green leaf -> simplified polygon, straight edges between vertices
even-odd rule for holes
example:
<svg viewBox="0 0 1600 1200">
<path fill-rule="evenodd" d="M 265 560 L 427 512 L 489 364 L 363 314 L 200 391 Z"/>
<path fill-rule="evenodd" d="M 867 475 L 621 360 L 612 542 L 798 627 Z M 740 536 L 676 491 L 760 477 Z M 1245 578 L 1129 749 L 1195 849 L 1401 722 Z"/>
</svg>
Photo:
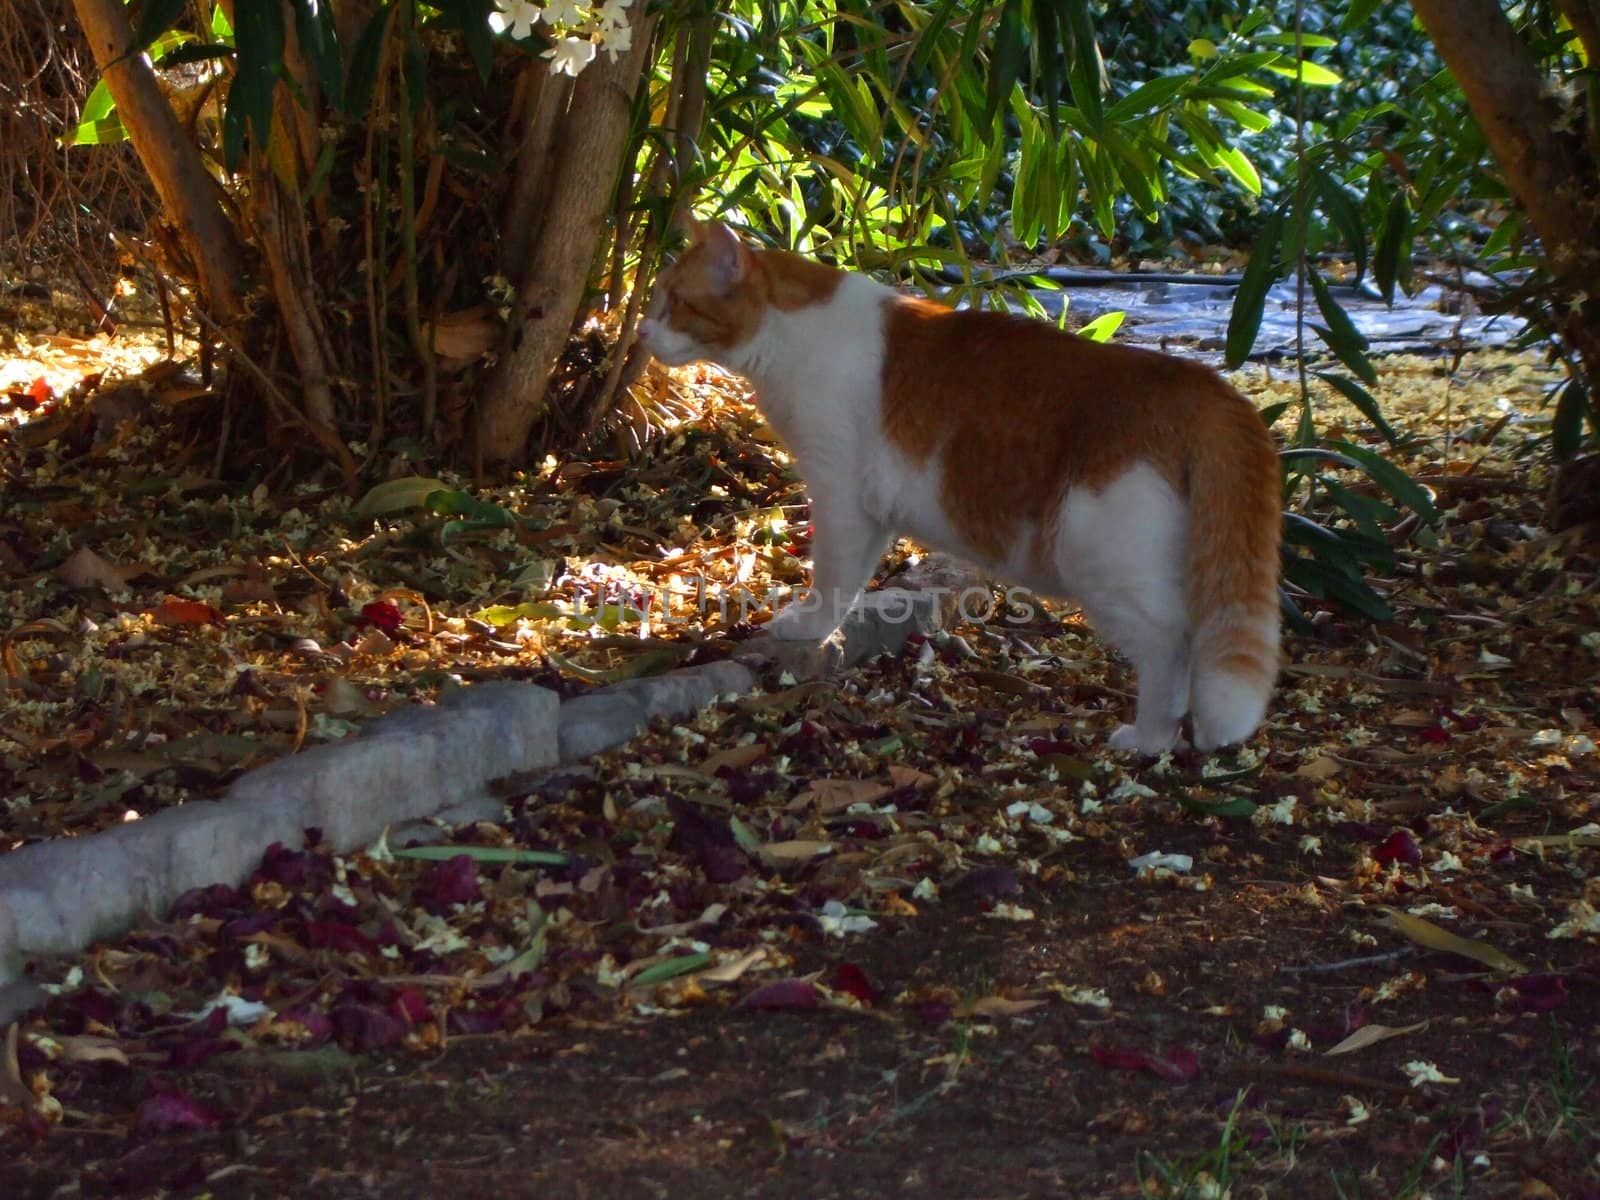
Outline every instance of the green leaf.
<svg viewBox="0 0 1600 1200">
<path fill-rule="evenodd" d="M 102 118 L 83 122 L 76 126 L 69 138 L 68 145 L 96 145 L 113 144 L 128 140 L 129 134 L 120 117 L 115 114 Z"/>
<path fill-rule="evenodd" d="M 1071 54 L 1068 59 L 1069 87 L 1075 103 L 1090 130 L 1098 134 L 1104 123 L 1102 92 L 1102 66 L 1087 0 L 1058 0 L 1065 9 L 1066 27 L 1071 33 Z"/>
<path fill-rule="evenodd" d="M 936 47 L 940 34 L 944 32 L 957 5 L 957 0 L 942 0 L 917 33 L 916 46 L 912 59 L 912 72 L 921 72 L 927 68 L 929 57 Z"/>
<path fill-rule="evenodd" d="M 499 628 L 507 626 L 518 620 L 547 621 L 567 620 L 575 615 L 572 611 L 554 602 L 540 601 L 511 605 L 495 605 L 469 613 L 470 618 Z"/>
<path fill-rule="evenodd" d="M 429 861 L 447 861 L 456 857 L 465 856 L 480 864 L 503 864 L 565 866 L 570 863 L 570 856 L 557 852 L 508 847 L 429 845 L 392 850 L 393 857 Z"/>
<path fill-rule="evenodd" d="M 132 41 L 128 49 L 118 60 L 144 52 L 164 33 L 171 28 L 187 7 L 188 0 L 146 0 L 138 23 L 134 28 Z"/>
<path fill-rule="evenodd" d="M 316 67 L 318 85 L 323 95 L 334 108 L 342 109 L 344 87 L 343 64 L 334 15 L 334 5 L 326 0 L 293 0 L 297 36 L 302 52 Z M 487 22 L 487 10 L 483 18 Z"/>
<path fill-rule="evenodd" d="M 1378 382 L 1375 369 L 1363 352 L 1367 344 L 1366 339 L 1358 331 L 1348 315 L 1332 296 L 1331 291 L 1320 272 L 1308 268 L 1308 274 L 1319 309 L 1327 323 L 1326 331 L 1318 330 L 1341 361 L 1372 387 Z"/>
<path fill-rule="evenodd" d="M 628 981 L 628 987 L 643 987 L 655 985 L 670 979 L 701 970 L 713 963 L 715 957 L 709 952 L 699 952 L 674 957 L 651 965 L 640 971 Z"/>
<path fill-rule="evenodd" d="M 1367 418 L 1390 445 L 1397 445 L 1402 438 L 1385 419 L 1375 398 L 1355 381 L 1329 372 L 1317 371 L 1315 375 L 1339 392 Z"/>
<path fill-rule="evenodd" d="M 265 150 L 272 126 L 275 86 L 282 67 L 285 39 L 282 8 L 278 3 L 254 2 L 235 7 L 237 59 L 235 76 L 228 90 L 223 125 L 224 164 L 231 170 L 237 169 L 242 159 L 247 133 L 259 148 Z"/>
<path fill-rule="evenodd" d="M 189 42 L 175 48 L 162 59 L 163 66 L 169 67 L 190 63 L 231 57 L 234 53 L 233 47 L 223 43 L 209 43 Z"/>
<path fill-rule="evenodd" d="M 1077 335 L 1092 341 L 1103 343 L 1109 342 L 1116 331 L 1123 323 L 1127 314 L 1123 311 L 1114 311 L 1105 313 L 1086 324 L 1076 331 Z"/>
<path fill-rule="evenodd" d="M 1436 520 L 1436 514 L 1428 493 L 1403 471 L 1372 450 L 1339 440 L 1329 439 L 1328 444 L 1342 454 L 1357 461 L 1365 472 L 1385 491 L 1403 506 L 1416 512 L 1430 525 Z"/>
<path fill-rule="evenodd" d="M 1260 195 L 1262 191 L 1261 179 L 1255 168 L 1246 155 L 1237 146 L 1223 145 L 1217 151 L 1223 165 L 1252 195 Z"/>
<path fill-rule="evenodd" d="M 1296 65 L 1284 65 L 1277 63 L 1263 64 L 1266 69 L 1287 78 L 1301 80 L 1308 86 L 1331 87 L 1342 82 L 1342 77 L 1328 68 L 1307 60 L 1302 60 Z"/>
<path fill-rule="evenodd" d="M 519 522 L 519 518 L 510 510 L 500 505 L 480 499 L 463 490 L 441 490 L 426 495 L 424 501 L 430 511 L 435 515 L 467 518 L 482 527 L 499 528 L 514 528 Z"/>
<path fill-rule="evenodd" d="M 1326 214 L 1339 233 L 1355 261 L 1356 273 L 1355 282 L 1358 286 L 1366 271 L 1367 261 L 1367 239 L 1357 202 L 1336 178 L 1321 168 L 1315 170 L 1312 178 Z"/>
<path fill-rule="evenodd" d="M 1560 387 L 1559 398 L 1552 426 L 1552 441 L 1554 454 L 1559 461 L 1572 458 L 1581 446 L 1583 422 L 1589 401 L 1587 390 L 1582 382 L 1576 377 L 1569 377 Z"/>
<path fill-rule="evenodd" d="M 1034 23 L 1032 50 L 1036 66 L 1036 88 L 1047 117 L 1052 136 L 1059 136 L 1061 100 L 1064 82 L 1062 61 L 1057 52 L 1061 47 L 1062 36 L 1055 5 L 1048 0 L 1034 5 Z"/>
<path fill-rule="evenodd" d="M 1372 15 L 1387 0 L 1349 0 L 1349 4 L 1344 18 L 1341 24 L 1341 29 L 1346 32 L 1356 30 L 1368 20 Z"/>
<path fill-rule="evenodd" d="M 387 481 L 370 489 L 354 507 L 353 514 L 358 517 L 371 517 L 422 506 L 431 494 L 450 489 L 444 481 L 432 477 L 412 476 Z"/>
<path fill-rule="evenodd" d="M 1185 75 L 1160 76 L 1143 84 L 1106 110 L 1105 117 L 1108 122 L 1124 122 L 1163 107 L 1173 100 L 1190 82 L 1190 77 Z"/>
<path fill-rule="evenodd" d="M 384 5 L 374 14 L 357 40 L 351 55 L 344 97 L 344 113 L 353 117 L 364 117 L 370 108 L 390 19 L 396 8 L 392 5 Z"/>
<path fill-rule="evenodd" d="M 1259 44 L 1281 46 L 1292 49 L 1297 45 L 1297 35 L 1293 32 L 1268 33 L 1255 34 L 1251 40 Z M 1329 48 L 1339 45 L 1336 39 L 1323 35 L 1302 32 L 1298 37 L 1298 44 L 1304 48 Z"/>
<path fill-rule="evenodd" d="M 1352 578 L 1347 567 L 1304 556 L 1293 556 L 1285 559 L 1284 577 L 1314 596 L 1333 600 L 1351 611 L 1378 622 L 1393 620 L 1393 613 L 1383 599 L 1361 580 Z"/>
<path fill-rule="evenodd" d="M 1374 256 L 1374 273 L 1376 282 L 1385 302 L 1392 305 L 1402 257 L 1409 257 L 1409 207 L 1405 191 L 1397 188 L 1389 204 Z"/>
<path fill-rule="evenodd" d="M 1277 275 L 1276 253 L 1283 234 L 1284 218 L 1283 209 L 1275 209 L 1265 220 L 1234 298 L 1226 339 L 1225 361 L 1230 368 L 1237 368 L 1248 358 L 1260 326 L 1267 292 Z"/>
<path fill-rule="evenodd" d="M 992 127 L 1020 76 L 1024 64 L 1026 47 L 1026 26 L 1024 21 L 1023 0 L 1006 0 L 990 55 L 987 96 L 985 106 L 985 125 Z"/>
<path fill-rule="evenodd" d="M 1179 789 L 1174 795 L 1183 809 L 1201 816 L 1214 817 L 1247 819 L 1253 816 L 1259 806 L 1247 798 L 1239 797 L 1217 802 L 1208 802 L 1195 799 Z"/>
</svg>

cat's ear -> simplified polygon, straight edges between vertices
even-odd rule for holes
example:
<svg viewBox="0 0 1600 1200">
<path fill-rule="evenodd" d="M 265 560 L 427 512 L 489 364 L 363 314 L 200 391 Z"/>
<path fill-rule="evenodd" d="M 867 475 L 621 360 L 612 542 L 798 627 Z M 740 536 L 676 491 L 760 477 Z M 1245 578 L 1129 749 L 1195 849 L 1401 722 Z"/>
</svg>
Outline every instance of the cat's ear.
<svg viewBox="0 0 1600 1200">
<path fill-rule="evenodd" d="M 710 221 L 702 224 L 696 236 L 696 244 L 705 246 L 706 260 L 713 279 L 724 293 L 729 290 L 744 277 L 748 251 L 729 227 L 718 221 Z"/>
</svg>

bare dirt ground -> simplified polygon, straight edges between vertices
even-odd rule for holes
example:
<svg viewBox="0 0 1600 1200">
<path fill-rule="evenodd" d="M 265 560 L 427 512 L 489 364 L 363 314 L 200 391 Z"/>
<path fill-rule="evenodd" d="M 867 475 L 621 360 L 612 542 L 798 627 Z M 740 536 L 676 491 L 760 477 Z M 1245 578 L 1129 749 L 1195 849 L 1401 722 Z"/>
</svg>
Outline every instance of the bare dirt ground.
<svg viewBox="0 0 1600 1200">
<path fill-rule="evenodd" d="M 1395 458 L 1430 488 L 1441 516 L 1434 530 L 1397 529 L 1397 568 L 1379 583 L 1397 619 L 1376 626 L 1309 597 L 1269 725 L 1248 747 L 1214 761 L 1110 755 L 1103 740 L 1130 707 L 1130 678 L 1066 607 L 995 614 L 824 685 L 783 681 L 538 787 L 495 822 L 439 833 L 450 848 L 422 861 L 383 841 L 359 854 L 275 851 L 245 888 L 207 890 L 77 961 L 35 965 L 57 994 L 0 1048 L 0 1195 L 435 1196 L 470 1187 L 512 1196 L 1600 1197 L 1600 938 L 1596 564 L 1592 532 L 1541 529 L 1537 367 L 1502 355 L 1464 362 L 1386 361 L 1384 411 L 1417 439 Z M 456 683 L 511 674 L 570 689 L 723 652 L 742 628 L 660 621 L 639 638 L 636 608 L 653 589 L 684 613 L 689 575 L 756 589 L 800 579 L 806 534 L 797 483 L 722 380 L 690 380 L 710 402 L 641 460 L 552 465 L 486 498 L 518 519 L 436 502 L 361 514 L 332 490 L 217 478 L 185 448 L 186 383 L 158 375 L 122 410 L 52 407 L 71 383 L 0 379 L 31 424 L 5 436 L 0 548 L 7 570 L 0 760 L 3 847 L 83 833 L 174 803 L 202 803 L 244 768 Z M 1264 405 L 1284 388 L 1255 374 L 1240 381 Z M 1377 443 L 1352 415 L 1344 436 Z"/>
</svg>

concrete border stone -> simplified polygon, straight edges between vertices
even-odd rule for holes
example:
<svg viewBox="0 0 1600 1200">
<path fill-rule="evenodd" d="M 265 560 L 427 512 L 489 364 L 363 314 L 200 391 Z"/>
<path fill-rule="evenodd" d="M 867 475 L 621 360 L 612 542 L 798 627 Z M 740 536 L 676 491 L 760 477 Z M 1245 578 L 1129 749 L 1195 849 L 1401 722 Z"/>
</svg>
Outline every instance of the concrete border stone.
<svg viewBox="0 0 1600 1200">
<path fill-rule="evenodd" d="M 979 573 L 938 558 L 926 560 L 894 579 L 895 587 L 868 595 L 835 637 L 821 646 L 758 637 L 741 645 L 737 661 L 720 661 L 626 682 L 561 702 L 547 689 L 517 682 L 492 682 L 451 690 L 434 706 L 418 706 L 384 715 L 353 737 L 274 761 L 238 778 L 220 802 L 196 802 L 85 837 L 39 843 L 0 855 L 0 1025 L 38 1003 L 43 992 L 23 975 L 28 959 L 76 953 L 94 941 L 114 935 L 146 915 L 157 916 L 193 887 L 244 882 L 271 843 L 302 846 L 306 829 L 314 827 L 340 852 L 369 844 L 384 830 L 446 814 L 455 821 L 497 815 L 504 796 L 540 773 L 616 747 L 643 732 L 651 720 L 688 717 L 723 696 L 753 689 L 756 669 L 775 664 L 800 676 L 816 676 L 900 650 L 912 634 L 930 634 L 951 621 L 960 591 L 983 583 Z"/>
</svg>

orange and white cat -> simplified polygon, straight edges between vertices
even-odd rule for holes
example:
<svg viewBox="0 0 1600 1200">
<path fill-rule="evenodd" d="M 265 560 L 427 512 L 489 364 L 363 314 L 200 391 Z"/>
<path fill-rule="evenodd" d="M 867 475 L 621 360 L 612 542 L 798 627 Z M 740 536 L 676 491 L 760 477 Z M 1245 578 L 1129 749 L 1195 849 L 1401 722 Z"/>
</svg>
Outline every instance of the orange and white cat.
<svg viewBox="0 0 1600 1200">
<path fill-rule="evenodd" d="M 1181 719 L 1191 714 L 1195 747 L 1205 751 L 1247 738 L 1263 720 L 1278 664 L 1279 466 L 1269 433 L 1251 404 L 1207 366 L 1150 351 L 1088 341 L 1035 320 L 985 311 L 955 310 L 790 253 L 750 248 L 723 224 L 696 224 L 693 243 L 662 275 L 640 335 L 647 348 L 667 366 L 709 360 L 752 381 L 760 409 L 796 458 L 811 501 L 814 605 L 786 607 L 769 625 L 780 638 L 821 640 L 831 634 L 869 581 L 892 536 L 903 534 L 967 557 L 1026 587 L 1078 600 L 1094 625 L 1132 661 L 1139 684 L 1136 719 L 1113 733 L 1110 746 L 1156 754 L 1181 744 Z"/>
</svg>

